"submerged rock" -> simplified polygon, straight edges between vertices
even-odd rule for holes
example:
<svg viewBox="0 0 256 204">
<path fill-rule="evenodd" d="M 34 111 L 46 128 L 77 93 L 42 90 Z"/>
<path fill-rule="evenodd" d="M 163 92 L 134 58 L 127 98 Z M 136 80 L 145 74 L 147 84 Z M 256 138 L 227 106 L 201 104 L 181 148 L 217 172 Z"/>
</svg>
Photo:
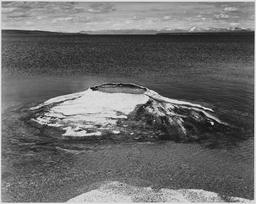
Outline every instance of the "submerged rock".
<svg viewBox="0 0 256 204">
<path fill-rule="evenodd" d="M 50 99 L 43 103 L 31 108 L 32 114 L 30 121 L 36 126 L 42 129 L 52 136 L 63 138 L 81 139 L 90 138 L 114 138 L 118 139 L 147 140 L 164 139 L 188 141 L 198 140 L 202 138 L 206 135 L 220 131 L 223 131 L 229 127 L 227 123 L 223 122 L 213 115 L 213 110 L 209 108 L 196 104 L 164 97 L 153 91 L 143 87 L 133 84 L 113 84 L 109 83 L 93 87 L 81 92 L 57 97 Z"/>
<path fill-rule="evenodd" d="M 108 182 L 102 183 L 99 187 L 95 189 L 80 195 L 69 200 L 68 202 L 77 202 L 81 203 L 86 202 L 253 202 L 246 199 L 236 197 L 226 196 L 220 195 L 216 193 L 199 189 L 174 189 L 162 188 L 158 190 L 153 189 L 150 187 L 142 187 L 134 186 L 123 183 L 117 181 Z"/>
</svg>

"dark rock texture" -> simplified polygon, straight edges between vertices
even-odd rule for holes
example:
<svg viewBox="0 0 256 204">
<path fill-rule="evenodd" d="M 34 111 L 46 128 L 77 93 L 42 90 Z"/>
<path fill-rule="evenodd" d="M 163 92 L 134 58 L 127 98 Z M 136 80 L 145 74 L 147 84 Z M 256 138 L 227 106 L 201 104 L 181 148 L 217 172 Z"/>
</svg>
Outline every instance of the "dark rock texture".
<svg viewBox="0 0 256 204">
<path fill-rule="evenodd" d="M 191 141 L 198 141 L 223 133 L 231 132 L 235 129 L 213 115 L 213 110 L 200 105 L 168 98 L 161 96 L 155 92 L 144 87 L 133 84 L 117 84 L 111 83 L 93 87 L 83 92 L 57 97 L 49 100 L 44 103 L 30 109 L 32 113 L 29 120 L 32 125 L 43 130 L 44 134 L 63 139 L 83 139 L 81 140 L 92 139 L 141 140 L 160 140 Z"/>
</svg>

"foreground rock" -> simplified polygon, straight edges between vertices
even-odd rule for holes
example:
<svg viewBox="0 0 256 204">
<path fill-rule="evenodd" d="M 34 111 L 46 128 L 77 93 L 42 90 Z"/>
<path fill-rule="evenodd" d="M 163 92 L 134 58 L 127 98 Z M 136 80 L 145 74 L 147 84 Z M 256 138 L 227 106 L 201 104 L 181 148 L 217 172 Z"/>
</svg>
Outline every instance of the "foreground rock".
<svg viewBox="0 0 256 204">
<path fill-rule="evenodd" d="M 119 182 L 115 181 L 113 182 L 109 182 L 101 184 L 98 188 L 95 189 L 71 199 L 67 202 L 77 202 L 81 203 L 86 202 L 252 202 L 249 200 L 241 198 L 219 195 L 216 193 L 203 190 L 195 189 L 182 189 L 176 190 L 164 188 L 158 189 L 160 190 L 155 190 L 150 187 L 141 187 L 133 186 Z"/>
<path fill-rule="evenodd" d="M 92 87 L 85 91 L 53 98 L 37 106 L 30 109 L 32 113 L 29 120 L 35 126 L 43 130 L 49 135 L 64 139 L 80 139 L 99 138 L 104 139 L 109 138 L 135 140 L 146 140 L 165 139 L 187 141 L 199 140 L 207 135 L 227 130 L 230 127 L 213 115 L 213 110 L 197 104 L 166 98 L 153 91 L 146 88 L 132 84 L 103 84 L 103 85 Z"/>
</svg>

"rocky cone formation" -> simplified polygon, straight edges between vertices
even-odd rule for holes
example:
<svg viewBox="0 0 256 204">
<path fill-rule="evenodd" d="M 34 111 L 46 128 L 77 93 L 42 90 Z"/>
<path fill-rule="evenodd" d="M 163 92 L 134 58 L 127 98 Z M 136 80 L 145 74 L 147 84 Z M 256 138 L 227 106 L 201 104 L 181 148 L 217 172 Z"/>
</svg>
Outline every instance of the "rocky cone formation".
<svg viewBox="0 0 256 204">
<path fill-rule="evenodd" d="M 53 98 L 37 106 L 30 109 L 32 112 L 30 119 L 31 124 L 43 130 L 45 134 L 64 139 L 105 139 L 112 138 L 124 140 L 147 140 L 166 139 L 182 141 L 190 141 L 199 140 L 207 135 L 225 131 L 230 128 L 228 124 L 223 122 L 213 115 L 213 110 L 197 104 L 166 98 L 151 90 L 134 84 L 111 84 L 109 83 L 89 88 L 85 91 Z"/>
</svg>

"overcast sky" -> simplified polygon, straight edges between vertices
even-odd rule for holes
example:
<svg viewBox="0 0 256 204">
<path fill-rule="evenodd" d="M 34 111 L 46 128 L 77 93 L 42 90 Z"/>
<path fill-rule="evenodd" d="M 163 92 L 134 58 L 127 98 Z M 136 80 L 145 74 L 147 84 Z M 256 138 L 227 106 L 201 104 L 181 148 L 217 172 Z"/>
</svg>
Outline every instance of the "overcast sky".
<svg viewBox="0 0 256 204">
<path fill-rule="evenodd" d="M 178 29 L 188 29 L 194 26 L 201 28 L 221 28 L 238 27 L 254 29 L 254 4 L 246 2 L 242 3 L 219 2 L 215 3 L 176 3 L 172 2 L 162 3 L 114 3 L 62 2 L 2 2 L 2 29 L 9 29 L 41 30 L 56 31 L 72 32 L 85 31 L 114 30 L 131 29 L 139 29 L 146 30 L 151 29 L 156 30 L 167 29 L 165 30 Z"/>
</svg>

